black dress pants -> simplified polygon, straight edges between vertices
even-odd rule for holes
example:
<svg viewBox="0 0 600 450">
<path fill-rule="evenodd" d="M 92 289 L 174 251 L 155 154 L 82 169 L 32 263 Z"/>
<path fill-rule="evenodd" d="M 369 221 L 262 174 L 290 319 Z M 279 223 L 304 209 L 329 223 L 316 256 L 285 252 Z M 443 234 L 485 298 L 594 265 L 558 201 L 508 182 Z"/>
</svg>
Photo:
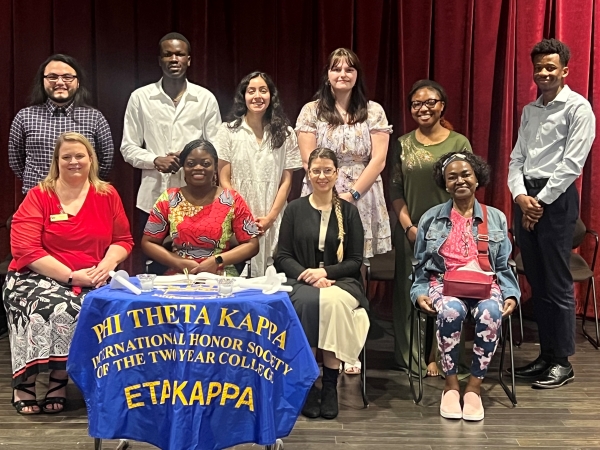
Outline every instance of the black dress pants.
<svg viewBox="0 0 600 450">
<path fill-rule="evenodd" d="M 514 204 L 515 236 L 521 251 L 525 273 L 532 290 L 535 317 L 537 322 L 542 356 L 553 358 L 563 358 L 575 354 L 575 302 L 573 282 L 569 267 L 576 221 L 579 215 L 579 197 L 576 186 L 572 185 L 560 197 L 551 204 L 545 206 L 542 218 L 531 232 L 525 230 L 521 224 L 523 214 L 518 204 Z M 542 188 L 527 186 L 528 195 L 535 197 Z"/>
</svg>

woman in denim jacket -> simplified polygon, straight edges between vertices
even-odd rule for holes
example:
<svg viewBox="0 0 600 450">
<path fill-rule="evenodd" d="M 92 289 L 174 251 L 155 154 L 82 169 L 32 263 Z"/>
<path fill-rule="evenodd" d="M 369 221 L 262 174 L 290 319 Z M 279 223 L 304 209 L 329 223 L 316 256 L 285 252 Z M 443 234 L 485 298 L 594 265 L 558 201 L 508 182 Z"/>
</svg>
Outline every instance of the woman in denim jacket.
<svg viewBox="0 0 600 450">
<path fill-rule="evenodd" d="M 496 276 L 490 299 L 481 300 L 451 297 L 442 295 L 444 273 L 468 265 L 477 264 L 477 227 L 482 221 L 483 209 L 475 197 L 476 188 L 485 186 L 489 181 L 489 165 L 481 158 L 469 152 L 451 152 L 442 156 L 434 166 L 434 179 L 439 186 L 446 189 L 451 195 L 451 200 L 428 210 L 419 222 L 414 254 L 418 262 L 414 283 L 411 289 L 411 300 L 424 311 L 437 314 L 438 343 L 446 379 L 440 407 L 441 417 L 471 420 L 481 420 L 485 417 L 480 395 L 480 387 L 497 346 L 502 317 L 512 313 L 520 296 L 520 291 L 514 274 L 507 264 L 512 247 L 507 234 L 507 223 L 504 213 L 492 207 L 487 207 L 490 265 Z M 457 377 L 458 361 L 458 346 L 463 322 L 467 315 L 469 308 L 476 322 L 471 373 L 463 398 L 464 408 L 460 404 L 459 382 Z"/>
</svg>

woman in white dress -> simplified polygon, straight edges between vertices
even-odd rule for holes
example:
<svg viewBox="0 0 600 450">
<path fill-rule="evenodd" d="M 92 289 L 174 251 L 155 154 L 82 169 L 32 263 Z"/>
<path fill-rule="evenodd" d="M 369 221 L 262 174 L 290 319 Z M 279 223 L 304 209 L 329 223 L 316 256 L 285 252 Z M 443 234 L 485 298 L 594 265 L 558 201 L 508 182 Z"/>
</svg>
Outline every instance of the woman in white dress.
<svg viewBox="0 0 600 450">
<path fill-rule="evenodd" d="M 226 122 L 222 124 L 218 132 L 215 144 L 219 158 L 219 181 L 223 188 L 232 189 L 241 194 L 248 204 L 259 228 L 261 235 L 259 239 L 260 251 L 251 261 L 251 276 L 263 276 L 267 266 L 272 263 L 272 255 L 277 243 L 280 223 L 291 187 L 292 172 L 302 167 L 296 136 L 283 110 L 276 87 L 270 77 L 266 73 L 255 71 L 246 76 L 237 87 L 232 108 Z"/>
</svg>

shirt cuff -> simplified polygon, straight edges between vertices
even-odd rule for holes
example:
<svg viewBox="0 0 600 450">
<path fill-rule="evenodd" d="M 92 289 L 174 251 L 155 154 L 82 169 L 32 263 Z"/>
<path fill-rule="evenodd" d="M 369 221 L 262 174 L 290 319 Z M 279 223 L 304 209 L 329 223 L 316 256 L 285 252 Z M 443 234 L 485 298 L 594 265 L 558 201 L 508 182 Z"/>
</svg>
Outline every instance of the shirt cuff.
<svg viewBox="0 0 600 450">
<path fill-rule="evenodd" d="M 513 197 L 513 201 L 516 202 L 516 198 L 520 195 L 528 195 L 527 191 L 525 187 L 526 186 L 518 186 L 514 188 Z"/>
</svg>

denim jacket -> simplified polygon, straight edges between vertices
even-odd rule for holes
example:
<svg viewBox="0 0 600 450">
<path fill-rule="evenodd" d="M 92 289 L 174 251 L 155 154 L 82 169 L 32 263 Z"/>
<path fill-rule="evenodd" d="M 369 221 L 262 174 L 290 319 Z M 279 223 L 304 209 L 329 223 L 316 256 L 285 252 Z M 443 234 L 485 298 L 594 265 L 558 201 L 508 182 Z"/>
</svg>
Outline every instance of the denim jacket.
<svg viewBox="0 0 600 450">
<path fill-rule="evenodd" d="M 444 259 L 438 251 L 449 235 L 452 225 L 450 218 L 453 203 L 450 199 L 448 202 L 433 207 L 424 214 L 419 222 L 414 252 L 418 263 L 415 273 L 415 280 L 411 288 L 410 294 L 412 302 L 416 302 L 418 295 L 428 295 L 430 276 L 433 273 L 443 274 L 446 270 Z M 497 209 L 487 206 L 487 217 L 489 241 L 489 256 L 491 267 L 497 277 L 497 283 L 501 290 L 504 301 L 511 296 L 520 301 L 520 291 L 517 280 L 512 270 L 508 265 L 508 261 L 512 248 L 507 232 L 507 224 L 505 215 Z M 473 235 L 477 241 L 477 225 L 482 222 L 483 211 L 479 202 L 475 200 L 474 208 Z"/>
</svg>

